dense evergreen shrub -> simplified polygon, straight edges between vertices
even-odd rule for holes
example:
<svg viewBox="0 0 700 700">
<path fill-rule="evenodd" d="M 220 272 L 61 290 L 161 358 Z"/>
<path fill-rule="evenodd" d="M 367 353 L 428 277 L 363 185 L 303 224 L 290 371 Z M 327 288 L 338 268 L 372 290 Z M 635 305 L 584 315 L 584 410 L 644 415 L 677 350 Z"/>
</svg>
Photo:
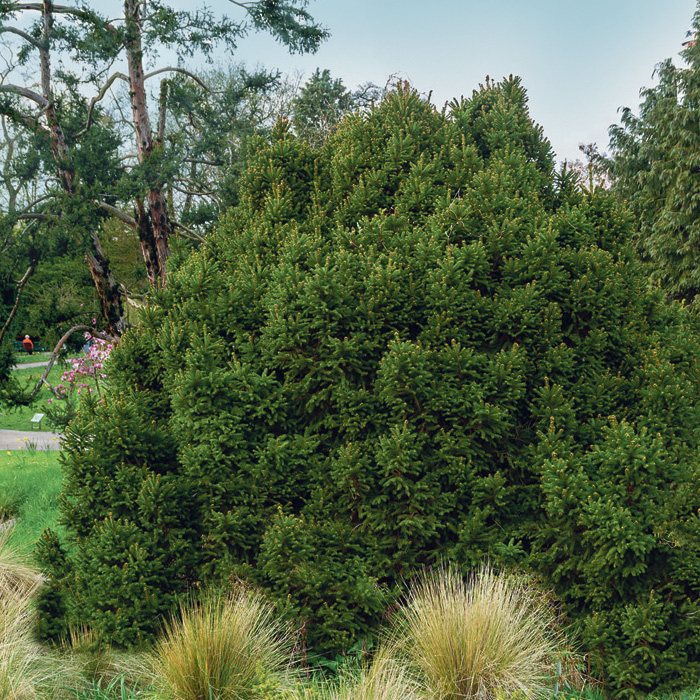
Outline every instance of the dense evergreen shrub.
<svg viewBox="0 0 700 700">
<path fill-rule="evenodd" d="M 85 403 L 66 440 L 63 520 L 75 544 L 75 554 L 61 554 L 49 534 L 42 549 L 68 615 L 127 645 L 153 634 L 159 614 L 192 584 L 242 577 L 261 586 L 290 614 L 301 618 L 313 653 L 333 654 L 379 625 L 387 608 L 387 594 L 418 570 L 448 558 L 467 571 L 487 556 L 499 565 L 532 567 L 552 586 L 581 630 L 594 672 L 620 692 L 676 687 L 700 671 L 698 529 L 698 327 L 693 311 L 665 301 L 627 245 L 633 222 L 604 191 L 583 192 L 554 170 L 550 146 L 528 115 L 525 92 L 516 78 L 483 87 L 441 113 L 403 86 L 369 114 L 347 117 L 321 150 L 313 151 L 280 123 L 269 142 L 257 141 L 241 190 L 241 201 L 201 250 L 177 260 L 168 283 L 112 356 L 112 392 L 103 403 Z"/>
</svg>

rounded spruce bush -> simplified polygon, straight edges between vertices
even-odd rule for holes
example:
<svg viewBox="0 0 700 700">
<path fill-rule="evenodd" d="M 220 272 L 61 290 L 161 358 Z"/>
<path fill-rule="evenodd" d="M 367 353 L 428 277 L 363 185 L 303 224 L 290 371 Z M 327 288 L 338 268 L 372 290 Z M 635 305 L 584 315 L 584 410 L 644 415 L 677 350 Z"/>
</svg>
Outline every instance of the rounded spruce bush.
<svg viewBox="0 0 700 700">
<path fill-rule="evenodd" d="M 370 113 L 348 116 L 320 150 L 312 150 L 280 123 L 269 141 L 255 141 L 239 202 L 200 251 L 175 259 L 166 288 L 149 305 L 138 328 L 127 333 L 111 359 L 111 394 L 101 403 L 85 402 L 65 441 L 63 519 L 72 540 L 65 544 L 48 532 L 39 549 L 51 576 L 42 615 L 91 624 L 117 643 L 133 645 L 156 634 L 161 616 L 193 585 L 241 578 L 263 588 L 285 613 L 300 621 L 311 654 L 335 655 L 382 624 L 394 596 L 415 572 L 448 559 L 466 573 L 487 558 L 498 566 L 530 568 L 553 588 L 579 632 L 593 672 L 619 694 L 677 687 L 697 677 L 700 667 L 698 440 L 700 436 L 699 326 L 693 310 L 665 301 L 628 245 L 634 221 L 605 191 L 583 192 L 569 176 L 555 172 L 550 145 L 529 117 L 525 94 L 517 78 L 487 85 L 441 112 L 403 85 Z"/>
</svg>

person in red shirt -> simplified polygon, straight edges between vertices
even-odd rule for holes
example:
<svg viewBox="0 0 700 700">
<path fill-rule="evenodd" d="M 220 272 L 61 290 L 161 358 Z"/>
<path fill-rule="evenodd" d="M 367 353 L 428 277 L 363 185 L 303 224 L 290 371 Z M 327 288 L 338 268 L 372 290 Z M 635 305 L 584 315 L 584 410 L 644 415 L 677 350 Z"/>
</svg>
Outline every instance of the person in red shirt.
<svg viewBox="0 0 700 700">
<path fill-rule="evenodd" d="M 29 335 L 25 335 L 24 340 L 23 338 L 22 344 L 25 350 L 28 354 L 32 354 L 34 346 L 32 341 Z"/>
</svg>

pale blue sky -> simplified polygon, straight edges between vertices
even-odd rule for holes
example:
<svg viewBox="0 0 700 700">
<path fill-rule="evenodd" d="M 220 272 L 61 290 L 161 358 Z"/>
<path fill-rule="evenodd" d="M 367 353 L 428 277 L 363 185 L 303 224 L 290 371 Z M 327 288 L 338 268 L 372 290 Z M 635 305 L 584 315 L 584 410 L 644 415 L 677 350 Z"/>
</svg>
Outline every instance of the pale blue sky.
<svg viewBox="0 0 700 700">
<path fill-rule="evenodd" d="M 669 57 L 677 59 L 696 8 L 696 0 L 430 0 L 311 0 L 308 9 L 332 34 L 315 55 L 291 55 L 268 36 L 259 34 L 242 41 L 235 56 L 221 56 L 221 63 L 242 61 L 292 73 L 300 70 L 308 77 L 317 67 L 327 68 L 349 88 L 370 81 L 382 86 L 392 73 L 409 80 L 420 92 L 433 92 L 433 101 L 440 107 L 452 98 L 469 94 L 488 75 L 497 80 L 512 73 L 521 76 L 530 98 L 531 113 L 551 141 L 559 161 L 579 157 L 578 144 L 596 141 L 603 150 L 608 146 L 608 127 L 617 121 L 619 106 L 638 107 L 640 88 L 653 84 L 654 65 Z M 240 10 L 227 0 L 205 0 L 211 10 L 241 18 Z M 91 0 L 99 9 L 113 16 L 120 15 L 121 0 Z M 170 0 L 176 6 L 191 9 L 202 6 L 201 0 Z"/>
<path fill-rule="evenodd" d="M 521 76 L 528 91 L 532 116 L 543 126 L 560 160 L 578 158 L 578 143 L 594 141 L 606 148 L 608 126 L 616 121 L 619 106 L 638 107 L 640 87 L 651 85 L 654 66 L 667 57 L 677 58 L 696 7 L 695 0 L 467 0 L 312 0 L 308 6 L 314 17 L 329 28 L 331 37 L 314 56 L 291 56 L 263 34 L 243 41 L 236 58 L 289 72 L 300 70 L 309 76 L 316 67 L 327 68 L 350 88 L 367 81 L 383 85 L 390 74 L 398 73 L 422 92 L 432 91 L 436 105 L 470 92 L 488 75 L 498 79 L 511 73 Z M 226 0 L 209 0 L 210 8 L 235 14 L 233 6 Z"/>
</svg>

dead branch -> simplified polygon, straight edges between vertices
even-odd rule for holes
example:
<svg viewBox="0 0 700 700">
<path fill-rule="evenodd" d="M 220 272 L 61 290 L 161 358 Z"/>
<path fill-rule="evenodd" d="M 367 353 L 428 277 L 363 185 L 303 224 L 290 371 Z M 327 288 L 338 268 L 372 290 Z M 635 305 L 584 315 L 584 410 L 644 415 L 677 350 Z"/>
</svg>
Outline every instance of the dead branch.
<svg viewBox="0 0 700 700">
<path fill-rule="evenodd" d="M 173 222 L 174 227 L 183 231 L 191 238 L 200 242 L 204 242 L 205 238 L 200 234 L 193 230 L 178 222 Z"/>
<path fill-rule="evenodd" d="M 99 207 L 106 211 L 110 213 L 117 218 L 126 223 L 132 228 L 138 228 L 138 224 L 136 220 L 116 207 L 115 207 L 104 202 L 96 202 Z"/>
<path fill-rule="evenodd" d="M 44 48 L 41 42 L 27 33 L 15 27 L 4 26 L 6 27 L 0 27 L 0 33 L 13 33 L 19 36 L 40 50 Z"/>
<path fill-rule="evenodd" d="M 107 91 L 117 79 L 122 79 L 128 83 L 128 77 L 124 74 L 120 72 L 116 72 L 109 77 L 96 96 L 91 99 L 87 114 L 86 125 L 76 136 L 80 136 L 87 132 L 91 125 L 94 108 L 97 103 L 103 99 Z"/>
<path fill-rule="evenodd" d="M 33 101 L 44 109 L 50 107 L 50 101 L 38 93 L 28 88 L 12 84 L 2 84 L 0 87 L 0 92 L 13 93 L 29 99 Z"/>
</svg>

